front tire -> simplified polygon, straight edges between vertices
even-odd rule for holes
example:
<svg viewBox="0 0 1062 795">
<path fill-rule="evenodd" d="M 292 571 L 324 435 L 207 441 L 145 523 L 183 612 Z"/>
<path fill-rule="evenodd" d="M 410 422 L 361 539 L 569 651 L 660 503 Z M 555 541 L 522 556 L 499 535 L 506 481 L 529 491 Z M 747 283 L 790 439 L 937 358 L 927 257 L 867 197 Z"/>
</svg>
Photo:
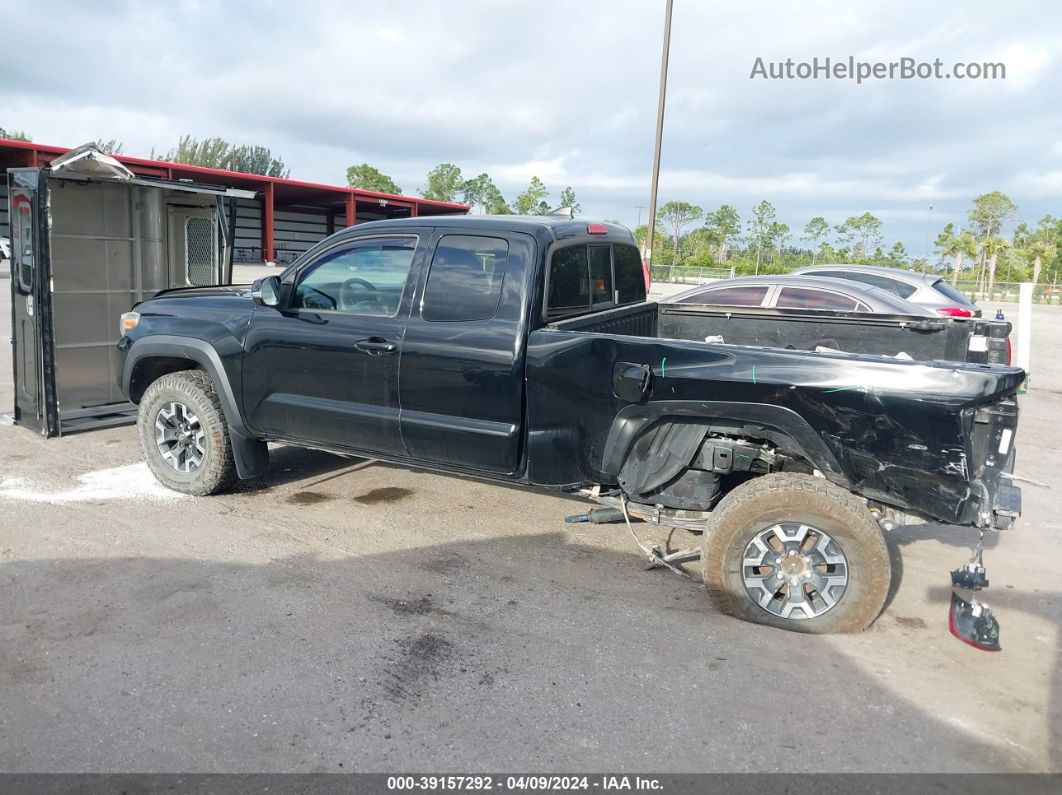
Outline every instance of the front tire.
<svg viewBox="0 0 1062 795">
<path fill-rule="evenodd" d="M 212 381 L 204 371 L 190 370 L 167 374 L 152 382 L 141 399 L 138 414 L 138 431 L 141 446 L 148 466 L 160 483 L 175 491 L 196 496 L 204 496 L 224 491 L 233 485 L 237 477 L 233 455 L 223 411 Z"/>
<path fill-rule="evenodd" d="M 891 580 L 891 562 L 881 530 L 861 499 L 824 479 L 803 474 L 777 473 L 754 478 L 731 491 L 710 515 L 703 544 L 703 577 L 713 603 L 720 611 L 753 622 L 804 633 L 840 633 L 861 631 L 871 625 L 884 607 Z"/>
</svg>

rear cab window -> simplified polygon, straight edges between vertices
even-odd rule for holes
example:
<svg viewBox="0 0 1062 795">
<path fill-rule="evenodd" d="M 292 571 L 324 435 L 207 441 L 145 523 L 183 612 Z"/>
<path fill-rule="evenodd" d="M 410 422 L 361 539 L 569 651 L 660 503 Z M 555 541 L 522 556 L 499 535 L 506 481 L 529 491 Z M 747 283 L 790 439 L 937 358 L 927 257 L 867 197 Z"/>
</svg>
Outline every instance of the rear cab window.
<svg viewBox="0 0 1062 795">
<path fill-rule="evenodd" d="M 547 276 L 546 315 L 548 322 L 608 308 L 646 301 L 645 279 L 638 250 L 634 245 L 619 242 L 603 243 L 594 242 L 566 246 L 554 250 L 550 260 Z"/>
</svg>

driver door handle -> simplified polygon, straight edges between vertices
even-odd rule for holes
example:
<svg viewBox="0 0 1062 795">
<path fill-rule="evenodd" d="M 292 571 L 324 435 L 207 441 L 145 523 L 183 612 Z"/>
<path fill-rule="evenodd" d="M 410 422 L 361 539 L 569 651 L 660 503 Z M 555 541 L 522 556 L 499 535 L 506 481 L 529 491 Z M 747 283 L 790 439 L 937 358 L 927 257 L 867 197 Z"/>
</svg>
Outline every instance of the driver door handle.
<svg viewBox="0 0 1062 795">
<path fill-rule="evenodd" d="M 389 341 L 381 337 L 374 336 L 369 338 L 360 340 L 355 343 L 355 348 L 370 355 L 380 355 L 397 352 L 398 348 L 397 343 Z"/>
</svg>

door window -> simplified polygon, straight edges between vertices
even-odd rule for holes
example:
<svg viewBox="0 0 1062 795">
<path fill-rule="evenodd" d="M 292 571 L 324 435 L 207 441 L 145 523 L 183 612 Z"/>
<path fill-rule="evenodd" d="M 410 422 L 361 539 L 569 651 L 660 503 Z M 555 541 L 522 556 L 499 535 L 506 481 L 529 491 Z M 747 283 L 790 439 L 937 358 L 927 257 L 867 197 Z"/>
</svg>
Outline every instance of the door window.
<svg viewBox="0 0 1062 795">
<path fill-rule="evenodd" d="M 336 311 L 370 315 L 393 316 L 397 313 L 417 243 L 417 237 L 390 237 L 363 240 L 325 254 L 310 267 L 296 284 L 292 307 L 322 311 Z"/>
<path fill-rule="evenodd" d="M 498 307 L 508 254 L 508 243 L 505 239 L 468 235 L 445 235 L 438 243 L 429 272 L 422 309 L 422 317 L 429 321 L 464 321 L 483 320 L 493 317 Z"/>
<path fill-rule="evenodd" d="M 685 303 L 695 303 L 712 305 L 753 307 L 760 306 L 768 290 L 768 286 L 746 285 L 704 291 L 685 299 Z"/>
<path fill-rule="evenodd" d="M 782 287 L 775 305 L 779 308 L 813 309 L 847 311 L 857 310 L 857 301 L 846 296 L 822 290 L 793 287 Z"/>
<path fill-rule="evenodd" d="M 11 243 L 13 268 L 16 272 L 19 286 L 23 292 L 28 292 L 32 289 L 33 281 L 34 246 L 34 235 L 32 223 L 31 199 L 25 194 L 17 194 L 13 201 L 15 216 L 12 220 L 11 226 L 12 238 Z"/>
</svg>

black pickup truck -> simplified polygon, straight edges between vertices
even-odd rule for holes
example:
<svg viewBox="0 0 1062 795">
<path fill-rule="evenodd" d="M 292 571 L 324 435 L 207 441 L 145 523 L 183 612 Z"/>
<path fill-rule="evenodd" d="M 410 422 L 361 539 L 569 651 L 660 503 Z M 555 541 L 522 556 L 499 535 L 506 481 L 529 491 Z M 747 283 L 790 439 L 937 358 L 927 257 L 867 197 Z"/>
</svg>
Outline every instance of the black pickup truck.
<svg viewBox="0 0 1062 795">
<path fill-rule="evenodd" d="M 461 216 L 373 222 L 346 229 L 317 244 L 282 273 L 245 286 L 171 290 L 143 302 L 123 317 L 121 390 L 139 407 L 139 434 L 147 462 L 162 484 L 187 494 L 208 495 L 266 470 L 270 441 L 579 493 L 605 504 L 608 518 L 682 527 L 693 535 L 704 581 L 716 605 L 747 620 L 805 632 L 853 631 L 867 627 L 883 608 L 890 582 L 890 560 L 881 529 L 924 519 L 985 529 L 1006 528 L 1020 512 L 1020 492 L 1010 480 L 1022 369 L 1000 365 L 903 360 L 881 355 L 704 342 L 718 331 L 718 312 L 647 302 L 643 267 L 631 234 L 623 227 L 568 219 Z M 679 559 L 643 545 L 655 563 L 677 569 Z"/>
</svg>

